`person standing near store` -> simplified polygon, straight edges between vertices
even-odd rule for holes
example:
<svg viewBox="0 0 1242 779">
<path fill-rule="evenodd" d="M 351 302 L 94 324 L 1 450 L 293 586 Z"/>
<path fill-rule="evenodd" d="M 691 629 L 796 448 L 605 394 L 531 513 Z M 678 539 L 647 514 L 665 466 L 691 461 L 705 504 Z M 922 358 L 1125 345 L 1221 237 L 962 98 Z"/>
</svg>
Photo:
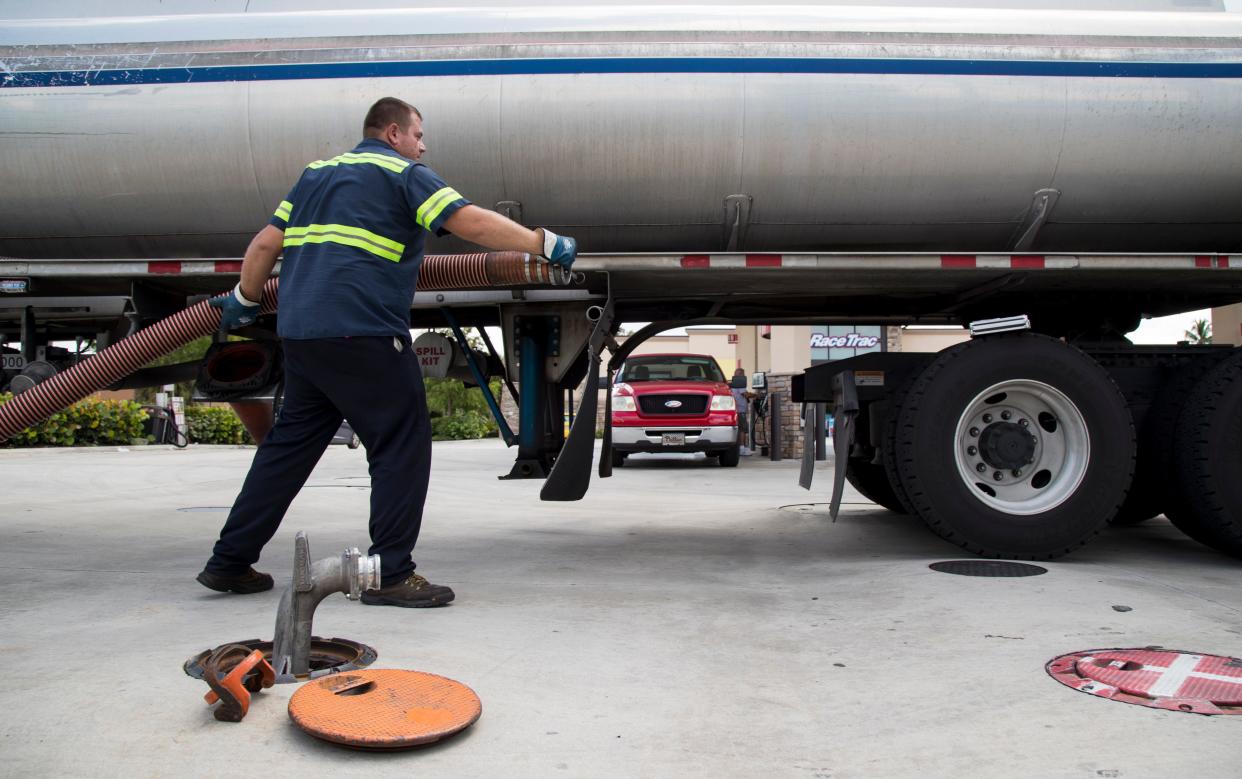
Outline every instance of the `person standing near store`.
<svg viewBox="0 0 1242 779">
<path fill-rule="evenodd" d="M 739 453 L 744 456 L 750 454 L 749 443 L 749 401 L 746 386 L 746 376 L 743 367 L 736 367 L 731 383 L 731 393 L 734 398 L 739 430 Z"/>
<path fill-rule="evenodd" d="M 222 331 L 253 324 L 258 314 L 261 291 L 283 249 L 277 334 L 282 338 L 286 371 L 284 401 L 273 429 L 262 442 L 210 558 L 196 580 L 213 591 L 251 593 L 272 589 L 273 578 L 252 568 L 343 420 L 347 418 L 366 449 L 371 474 L 370 553 L 381 556 L 382 588 L 362 594 L 363 604 L 415 607 L 441 606 L 455 599 L 454 591 L 416 574 L 412 554 L 420 529 L 431 460 L 431 432 L 421 373 L 409 339 L 409 312 L 424 251 L 424 233 L 453 234 L 491 249 L 528 252 L 568 269 L 576 257 L 576 242 L 543 229 L 530 230 L 498 214 L 473 205 L 418 160 L 425 151 L 421 112 L 404 101 L 386 96 L 370 107 L 364 122 L 364 139 L 352 151 L 310 164 L 266 226 L 253 239 L 244 258 L 240 281 L 231 294 L 210 300 L 222 313 Z"/>
</svg>

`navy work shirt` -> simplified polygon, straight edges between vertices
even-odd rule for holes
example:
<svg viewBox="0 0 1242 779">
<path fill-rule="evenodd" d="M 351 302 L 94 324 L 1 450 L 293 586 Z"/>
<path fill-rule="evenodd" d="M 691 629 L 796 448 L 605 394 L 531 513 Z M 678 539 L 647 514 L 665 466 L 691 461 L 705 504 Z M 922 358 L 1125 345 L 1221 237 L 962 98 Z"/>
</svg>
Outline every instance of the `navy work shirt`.
<svg viewBox="0 0 1242 779">
<path fill-rule="evenodd" d="M 310 164 L 269 222 L 285 232 L 280 276 L 278 334 L 289 339 L 393 335 L 408 336 L 410 309 L 424 252 L 424 230 L 444 235 L 443 222 L 468 202 L 426 166 L 403 157 L 381 139 L 364 139 L 352 152 Z"/>
</svg>

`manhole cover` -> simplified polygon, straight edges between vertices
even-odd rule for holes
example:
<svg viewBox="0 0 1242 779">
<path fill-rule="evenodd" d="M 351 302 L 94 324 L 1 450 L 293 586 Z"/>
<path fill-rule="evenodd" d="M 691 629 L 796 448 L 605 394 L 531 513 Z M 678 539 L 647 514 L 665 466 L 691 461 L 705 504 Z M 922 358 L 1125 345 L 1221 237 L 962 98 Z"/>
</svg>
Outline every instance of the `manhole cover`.
<svg viewBox="0 0 1242 779">
<path fill-rule="evenodd" d="M 193 513 L 206 512 L 214 512 L 229 511 L 231 507 L 223 506 L 198 506 L 194 507 L 184 507 L 176 509 L 179 512 Z"/>
<path fill-rule="evenodd" d="M 399 749 L 431 743 L 463 730 L 479 719 L 482 704 L 473 690 L 459 682 L 432 674 L 405 670 L 382 669 L 347 673 L 307 683 L 294 693 L 289 704 L 289 716 L 302 729 L 316 737 L 355 748 L 374 750 Z"/>
<path fill-rule="evenodd" d="M 930 564 L 929 568 L 941 572 L 966 576 L 989 577 L 1019 577 L 1039 575 L 1046 573 L 1048 569 L 1035 565 L 1008 561 L 990 560 L 962 560 L 958 561 L 947 561 Z"/>
<path fill-rule="evenodd" d="M 298 677 L 290 674 L 277 674 L 276 683 L 298 682 L 367 667 L 377 659 L 377 651 L 366 645 L 348 639 L 312 637 L 309 658 L 310 674 Z M 185 673 L 193 678 L 202 679 L 204 675 L 203 662 L 215 651 L 214 647 L 198 654 L 186 661 L 183 666 Z M 266 660 L 270 663 L 273 649 L 273 642 L 253 639 L 229 643 L 263 651 Z"/>
<path fill-rule="evenodd" d="M 1047 672 L 1057 681 L 1078 691 L 1115 701 L 1169 710 L 1209 715 L 1242 714 L 1242 661 L 1235 658 L 1156 648 L 1138 649 L 1098 649 L 1058 656 L 1046 665 Z"/>
</svg>

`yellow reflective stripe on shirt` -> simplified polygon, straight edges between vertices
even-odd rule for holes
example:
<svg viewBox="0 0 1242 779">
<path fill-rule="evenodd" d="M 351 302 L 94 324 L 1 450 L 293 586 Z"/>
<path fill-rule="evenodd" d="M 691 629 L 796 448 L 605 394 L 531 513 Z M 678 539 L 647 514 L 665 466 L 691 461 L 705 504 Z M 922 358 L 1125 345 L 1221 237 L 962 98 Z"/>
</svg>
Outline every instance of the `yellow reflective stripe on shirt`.
<svg viewBox="0 0 1242 779">
<path fill-rule="evenodd" d="M 402 172 L 411 164 L 405 160 L 381 154 L 367 153 L 351 153 L 343 154 L 328 160 L 321 160 L 310 163 L 307 168 L 314 169 L 342 164 L 374 164 L 397 173 Z"/>
<path fill-rule="evenodd" d="M 460 194 L 450 187 L 444 187 L 432 194 L 419 208 L 416 213 L 416 220 L 419 225 L 430 231 L 431 225 L 444 209 L 451 203 L 461 198 Z"/>
<path fill-rule="evenodd" d="M 361 249 L 384 259 L 394 262 L 400 262 L 400 255 L 380 248 L 361 239 L 335 234 L 318 234 L 284 239 L 284 247 L 300 246 L 307 243 L 322 243 L 329 242 Z"/>
<path fill-rule="evenodd" d="M 365 152 L 361 153 L 349 152 L 338 156 L 349 162 L 368 161 L 383 165 L 394 166 L 402 170 L 408 167 L 411 163 L 403 159 L 379 153 Z"/>
<path fill-rule="evenodd" d="M 396 262 L 400 261 L 405 248 L 403 244 L 361 228 L 336 224 L 314 224 L 304 227 L 290 227 L 285 232 L 284 246 L 299 246 L 305 243 L 316 243 L 331 242 L 363 249 L 382 258 Z"/>
<path fill-rule="evenodd" d="M 293 205 L 288 201 L 282 201 L 276 210 L 274 216 L 283 220 L 288 221 Z"/>
<path fill-rule="evenodd" d="M 398 242 L 362 228 L 337 224 L 314 224 L 301 228 L 293 228 L 308 232 L 334 232 L 341 233 L 366 240 L 401 254 L 405 250 L 405 245 Z"/>
</svg>

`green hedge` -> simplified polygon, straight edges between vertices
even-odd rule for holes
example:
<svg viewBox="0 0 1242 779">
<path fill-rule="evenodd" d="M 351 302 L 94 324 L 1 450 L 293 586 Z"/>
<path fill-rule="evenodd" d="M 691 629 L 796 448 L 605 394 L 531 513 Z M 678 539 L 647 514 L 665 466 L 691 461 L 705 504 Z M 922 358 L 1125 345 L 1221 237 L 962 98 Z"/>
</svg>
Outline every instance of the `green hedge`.
<svg viewBox="0 0 1242 779">
<path fill-rule="evenodd" d="M 477 439 L 482 438 L 495 434 L 497 427 L 491 418 L 480 413 L 472 411 L 446 416 L 432 417 L 431 422 L 433 440 L 454 440 Z"/>
<path fill-rule="evenodd" d="M 129 445 L 149 440 L 143 431 L 148 415 L 138 402 L 88 398 L 19 433 L 0 445 L 6 447 L 110 445 Z M 236 445 L 255 443 L 232 408 L 219 406 L 188 405 L 185 409 L 190 441 L 194 443 Z M 496 434 L 497 426 L 490 417 L 474 410 L 431 418 L 433 440 L 460 440 L 484 438 Z M 0 393 L 0 405 L 12 398 L 11 393 Z"/>
<path fill-rule="evenodd" d="M 148 416 L 137 402 L 131 401 L 87 398 L 37 424 L 18 433 L 0 445 L 9 447 L 99 445 L 128 445 L 144 440 L 144 424 Z M 12 393 L 1 393 L 0 405 L 12 399 Z"/>
<path fill-rule="evenodd" d="M 227 407 L 188 405 L 185 410 L 189 433 L 190 442 L 205 444 L 254 444 L 253 440 L 249 435 L 240 419 L 232 409 Z"/>
</svg>

